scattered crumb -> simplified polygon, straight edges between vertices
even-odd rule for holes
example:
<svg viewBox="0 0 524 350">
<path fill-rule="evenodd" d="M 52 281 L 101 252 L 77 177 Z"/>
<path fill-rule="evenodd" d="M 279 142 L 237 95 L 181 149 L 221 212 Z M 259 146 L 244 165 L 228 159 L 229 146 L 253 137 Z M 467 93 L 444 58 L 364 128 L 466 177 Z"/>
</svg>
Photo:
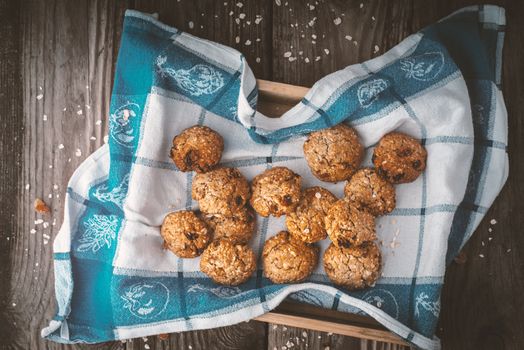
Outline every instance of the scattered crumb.
<svg viewBox="0 0 524 350">
<path fill-rule="evenodd" d="M 47 205 L 42 199 L 38 198 L 36 198 L 34 202 L 34 208 L 37 213 L 46 213 L 50 212 L 50 208 Z"/>
<path fill-rule="evenodd" d="M 372 21 L 375 21 L 377 19 L 373 16 L 371 17 Z"/>
<path fill-rule="evenodd" d="M 240 13 L 239 16 L 240 19 L 244 19 L 246 16 L 246 14 L 244 13 Z"/>
<path fill-rule="evenodd" d="M 304 331 L 303 330 L 302 335 L 304 338 L 307 338 L 307 333 L 308 332 Z"/>
<path fill-rule="evenodd" d="M 235 43 L 238 43 L 236 44 L 240 43 L 240 38 L 241 37 L 237 36 L 235 38 Z"/>
<path fill-rule="evenodd" d="M 278 325 L 273 325 L 272 328 L 274 330 L 276 330 L 278 327 Z"/>
<path fill-rule="evenodd" d="M 263 17 L 259 15 L 256 15 L 255 24 L 258 24 L 262 21 Z"/>
<path fill-rule="evenodd" d="M 285 52 L 283 56 L 286 58 L 287 58 L 291 57 L 292 53 L 289 51 L 287 52 Z"/>
<path fill-rule="evenodd" d="M 159 334 L 158 337 L 160 340 L 164 341 L 169 339 L 169 334 L 163 333 L 161 334 Z"/>
<path fill-rule="evenodd" d="M 80 149 L 76 149 L 75 154 L 76 157 L 81 157 L 82 153 Z"/>
<path fill-rule="evenodd" d="M 144 344 L 144 348 L 147 350 L 151 349 L 150 348 L 150 345 L 148 344 Z"/>
<path fill-rule="evenodd" d="M 32 234 L 35 234 L 36 232 L 36 228 L 35 230 L 34 228 L 30 230 L 31 235 Z"/>
<path fill-rule="evenodd" d="M 352 40 L 352 36 L 348 35 L 346 35 L 345 38 L 346 40 L 351 41 Z"/>
<path fill-rule="evenodd" d="M 109 137 L 108 135 L 105 135 L 103 139 L 104 143 L 108 143 Z"/>
<path fill-rule="evenodd" d="M 307 57 L 303 60 L 307 63 L 311 62 L 310 61 L 308 57 Z"/>
<path fill-rule="evenodd" d="M 242 2 L 238 2 L 236 5 L 237 7 L 242 8 L 243 7 L 243 3 Z"/>
<path fill-rule="evenodd" d="M 297 58 L 295 57 L 290 57 L 287 59 L 291 62 L 295 61 Z"/>
<path fill-rule="evenodd" d="M 484 258 L 485 257 L 484 254 L 479 254 L 480 259 L 481 258 Z"/>
<path fill-rule="evenodd" d="M 287 331 L 287 327 L 284 326 L 283 329 L 283 331 Z"/>
<path fill-rule="evenodd" d="M 38 94 L 36 97 L 37 100 L 41 100 L 42 99 L 44 95 L 42 94 Z"/>
<path fill-rule="evenodd" d="M 315 61 L 319 61 L 321 58 L 322 57 L 318 56 L 315 58 Z"/>
<path fill-rule="evenodd" d="M 506 250 L 507 253 L 511 252 L 512 249 L 510 248 Z"/>
<path fill-rule="evenodd" d="M 329 55 L 330 52 L 329 49 L 325 48 L 327 49 L 324 49 L 325 54 L 328 55 Z"/>
<path fill-rule="evenodd" d="M 374 53 L 380 52 L 379 51 L 379 47 L 380 46 L 376 45 L 374 47 Z"/>
<path fill-rule="evenodd" d="M 492 237 L 488 237 L 488 241 L 491 241 L 493 238 Z"/>
<path fill-rule="evenodd" d="M 326 334 L 329 336 L 332 336 L 333 334 L 334 333 L 330 332 Z"/>
<path fill-rule="evenodd" d="M 261 60 L 260 57 L 257 57 L 256 60 L 257 63 L 260 63 Z"/>
<path fill-rule="evenodd" d="M 13 302 L 12 305 L 14 307 L 16 307 L 17 304 Z"/>
<path fill-rule="evenodd" d="M 247 46 L 251 45 L 251 41 L 250 40 L 246 40 L 245 45 Z"/>
<path fill-rule="evenodd" d="M 98 126 L 102 124 L 102 121 L 101 120 L 97 120 L 95 123 L 95 125 L 99 125 Z"/>
<path fill-rule="evenodd" d="M 363 8 L 364 4 L 362 3 L 361 2 L 359 7 L 362 8 Z"/>
<path fill-rule="evenodd" d="M 76 113 L 78 114 L 76 115 L 82 115 L 83 113 L 83 111 L 82 110 L 78 110 Z"/>
<path fill-rule="evenodd" d="M 44 222 L 43 219 L 38 219 L 34 221 L 34 224 L 37 225 L 42 224 Z"/>
<path fill-rule="evenodd" d="M 53 167 L 53 165 L 49 165 L 49 168 L 52 169 Z"/>
<path fill-rule="evenodd" d="M 43 114 L 43 118 L 42 116 L 43 121 L 47 121 L 47 119 L 48 119 L 46 114 Z"/>
<path fill-rule="evenodd" d="M 193 29 L 194 28 L 194 24 L 193 21 L 189 21 L 189 23 L 188 24 L 190 29 Z"/>
<path fill-rule="evenodd" d="M 313 27 L 315 24 L 317 17 L 315 17 L 310 21 L 309 20 L 308 25 L 311 27 Z"/>
<path fill-rule="evenodd" d="M 49 223 L 47 222 L 43 222 L 43 228 L 45 229 L 49 227 Z"/>
<path fill-rule="evenodd" d="M 97 139 L 95 136 L 91 136 L 90 139 L 91 140 L 93 141 Z"/>
<path fill-rule="evenodd" d="M 490 233 L 494 230 L 491 228 L 492 227 L 488 228 L 488 232 L 490 232 Z"/>
<path fill-rule="evenodd" d="M 490 224 L 492 225 L 496 225 L 497 224 L 497 220 L 495 219 L 491 219 Z"/>
<path fill-rule="evenodd" d="M 51 199 L 53 197 L 51 193 L 49 195 L 48 193 L 48 198 Z"/>
<path fill-rule="evenodd" d="M 26 184 L 25 189 L 28 190 L 30 189 L 30 184 L 28 184 L 30 183 Z"/>
<path fill-rule="evenodd" d="M 339 25 L 340 25 L 342 21 L 340 17 L 338 17 L 333 20 L 334 24 L 338 26 Z"/>
</svg>

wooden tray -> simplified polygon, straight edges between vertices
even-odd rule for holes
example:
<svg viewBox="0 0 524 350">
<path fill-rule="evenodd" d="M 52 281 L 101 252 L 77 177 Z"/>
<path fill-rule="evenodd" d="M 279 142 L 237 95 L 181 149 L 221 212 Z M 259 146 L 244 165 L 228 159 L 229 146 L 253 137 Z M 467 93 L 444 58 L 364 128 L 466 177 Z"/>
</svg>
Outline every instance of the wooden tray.
<svg viewBox="0 0 524 350">
<path fill-rule="evenodd" d="M 259 321 L 326 332 L 330 332 L 347 336 L 405 345 L 410 345 L 398 336 L 392 333 L 371 317 L 334 311 L 296 302 L 286 301 L 274 310 L 255 319 Z M 309 90 L 310 88 L 262 80 L 257 80 L 259 91 L 259 95 L 257 107 L 259 111 L 269 117 L 278 117 L 297 104 Z"/>
</svg>

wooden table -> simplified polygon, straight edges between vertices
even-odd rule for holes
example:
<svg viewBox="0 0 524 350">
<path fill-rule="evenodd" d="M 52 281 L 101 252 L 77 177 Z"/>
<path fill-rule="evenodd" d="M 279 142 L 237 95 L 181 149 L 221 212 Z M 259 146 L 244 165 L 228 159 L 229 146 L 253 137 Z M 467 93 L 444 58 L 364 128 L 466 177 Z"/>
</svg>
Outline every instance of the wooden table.
<svg viewBox="0 0 524 350">
<path fill-rule="evenodd" d="M 219 329 L 172 334 L 167 341 L 156 337 L 90 346 L 64 346 L 40 340 L 40 330 L 55 312 L 51 244 L 62 220 L 64 193 L 68 179 L 76 167 L 91 153 L 102 145 L 106 134 L 109 99 L 124 11 L 128 8 L 159 13 L 161 21 L 199 36 L 232 46 L 243 52 L 258 78 L 307 86 L 327 74 L 351 64 L 379 55 L 408 35 L 461 7 L 485 0 L 319 1 L 278 0 L 266 1 L 229 0 L 81 1 L 54 0 L 44 1 L 0 0 L 0 113 L 2 124 L 0 131 L 0 220 L 0 275 L 3 281 L 0 291 L 0 348 L 37 349 L 93 348 L 101 349 L 285 349 L 393 349 L 399 346 L 253 321 Z M 466 263 L 452 265 L 447 271 L 443 295 L 439 331 L 445 349 L 524 349 L 524 339 L 524 240 L 523 229 L 524 165 L 520 163 L 524 149 L 524 19 L 524 3 L 519 0 L 489 0 L 506 8 L 508 22 L 503 64 L 504 92 L 509 115 L 510 176 L 505 188 L 464 250 Z M 47 224 L 34 224 L 41 217 L 32 210 L 35 197 L 44 198 L 52 208 L 52 214 L 42 217 Z"/>
</svg>

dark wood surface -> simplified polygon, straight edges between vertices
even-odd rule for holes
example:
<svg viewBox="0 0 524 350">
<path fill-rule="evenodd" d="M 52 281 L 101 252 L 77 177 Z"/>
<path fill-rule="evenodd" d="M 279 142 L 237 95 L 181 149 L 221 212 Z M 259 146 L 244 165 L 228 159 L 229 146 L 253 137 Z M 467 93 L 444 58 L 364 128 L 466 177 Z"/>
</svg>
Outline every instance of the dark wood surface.
<svg viewBox="0 0 524 350">
<path fill-rule="evenodd" d="M 2 158 L 0 165 L 0 273 L 4 283 L 0 289 L 0 348 L 35 349 L 280 349 L 399 349 L 397 346 L 288 327 L 252 322 L 211 330 L 171 334 L 166 341 L 156 337 L 89 346 L 65 346 L 41 340 L 39 333 L 55 312 L 51 244 L 62 221 L 63 197 L 67 182 L 74 169 L 91 153 L 102 145 L 106 133 L 109 99 L 124 10 L 130 8 L 159 13 L 162 21 L 194 34 L 232 46 L 243 52 L 258 78 L 308 86 L 330 72 L 381 54 L 408 35 L 463 6 L 486 1 L 450 0 L 300 1 L 296 0 L 266 1 L 229 0 L 81 1 L 54 0 L 44 1 L 0 0 L 0 147 Z M 509 133 L 510 175 L 505 188 L 464 250 L 466 263 L 452 265 L 447 272 L 443 294 L 439 331 L 445 349 L 524 349 L 524 304 L 520 301 L 524 291 L 524 236 L 520 232 L 523 226 L 524 166 L 520 161 L 524 148 L 523 116 L 524 112 L 524 20 L 524 3 L 519 0 L 497 0 L 492 2 L 506 7 L 508 22 L 504 53 L 503 88 L 509 115 Z M 46 199 L 53 211 L 46 215 L 35 214 L 32 203 L 37 196 Z M 40 217 L 49 225 L 35 224 Z M 295 60 L 283 57 L 288 51 Z M 244 12 L 246 18 L 234 21 Z M 333 22 L 336 18 L 342 19 L 338 26 Z M 255 24 L 257 14 L 263 18 Z M 307 25 L 316 16 L 314 25 Z"/>
</svg>

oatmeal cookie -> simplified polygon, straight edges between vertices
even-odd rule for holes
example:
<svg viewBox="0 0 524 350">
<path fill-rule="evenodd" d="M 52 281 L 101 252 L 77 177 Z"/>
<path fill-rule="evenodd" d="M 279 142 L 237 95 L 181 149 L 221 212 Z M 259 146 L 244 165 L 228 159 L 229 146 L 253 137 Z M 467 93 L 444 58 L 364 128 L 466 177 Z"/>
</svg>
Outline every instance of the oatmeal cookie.
<svg viewBox="0 0 524 350">
<path fill-rule="evenodd" d="M 197 174 L 193 179 L 192 190 L 192 198 L 199 202 L 200 210 L 207 214 L 211 213 L 216 214 L 231 215 L 244 207 L 250 196 L 250 188 L 248 182 L 238 169 L 234 168 L 219 168 L 209 172 Z"/>
<path fill-rule="evenodd" d="M 382 176 L 390 182 L 396 184 L 412 182 L 424 171 L 426 164 L 427 153 L 425 149 L 419 141 L 405 134 L 395 132 L 391 132 L 382 137 L 375 149 L 373 154 L 372 161 L 377 169 L 378 174 Z"/>
<path fill-rule="evenodd" d="M 165 217 L 161 227 L 160 233 L 164 240 L 164 246 L 181 258 L 192 258 L 200 255 L 204 250 L 211 240 L 211 236 L 210 231 L 206 224 L 192 211 L 179 211 L 170 213 Z"/>
<path fill-rule="evenodd" d="M 267 240 L 265 243 L 262 254 L 264 273 L 265 276 L 275 283 L 293 283 L 302 281 L 308 277 L 316 266 L 318 261 L 318 248 L 312 245 L 307 244 L 302 241 L 295 238 L 285 231 L 281 231 L 276 235 Z"/>
<path fill-rule="evenodd" d="M 381 269 L 381 254 L 377 245 L 371 241 L 359 246 L 347 248 L 338 247 L 332 243 L 325 252 L 323 259 L 324 267 L 326 273 L 332 282 L 350 289 L 360 289 L 373 286 L 379 277 Z"/>
<path fill-rule="evenodd" d="M 357 246 L 367 241 L 372 241 L 376 239 L 375 226 L 374 218 L 372 214 L 359 208 L 356 204 L 344 199 L 341 199 L 334 203 L 330 208 L 325 219 L 326 230 L 328 235 L 336 246 L 348 248 L 353 245 Z"/>
<path fill-rule="evenodd" d="M 361 208 L 367 210 L 375 216 L 383 215 L 391 212 L 395 207 L 395 190 L 394 186 L 377 174 L 376 170 L 369 168 L 363 168 L 356 172 L 347 183 L 344 190 L 346 198 L 359 204 Z"/>
<path fill-rule="evenodd" d="M 213 232 L 214 239 L 225 238 L 229 239 L 233 243 L 247 243 L 252 236 L 256 225 L 256 216 L 251 208 L 245 207 L 240 209 L 232 215 L 230 216 L 219 214 L 201 214 L 202 218 L 206 222 Z"/>
<path fill-rule="evenodd" d="M 330 207 L 337 199 L 331 192 L 321 187 L 316 186 L 307 189 L 303 191 L 301 199 L 295 211 L 287 215 L 286 220 L 286 225 L 288 230 L 294 237 L 302 240 L 307 243 L 313 243 L 325 239 L 327 235 L 325 228 L 324 219 Z"/>
<path fill-rule="evenodd" d="M 199 126 L 197 125 L 184 130 L 173 139 L 173 145 L 171 149 L 170 156 L 178 168 L 181 172 L 194 171 L 200 173 L 207 172 L 219 163 L 221 158 L 224 146 L 223 138 L 215 131 L 205 126 Z"/>
<path fill-rule="evenodd" d="M 217 283 L 225 285 L 235 286 L 246 282 L 256 269 L 256 258 L 254 252 L 246 245 L 233 243 L 227 239 L 219 239 L 210 244 L 202 255 L 200 262 L 200 267 L 201 271 L 210 277 Z"/>
<path fill-rule="evenodd" d="M 252 182 L 252 195 L 250 203 L 257 213 L 265 217 L 272 215 L 276 217 L 292 212 L 299 202 L 301 193 L 301 177 L 286 167 L 274 167 L 256 176 Z"/>
<path fill-rule="evenodd" d="M 363 146 L 360 143 L 356 131 L 352 128 L 344 124 L 340 124 L 336 126 L 311 133 L 303 145 L 303 149 L 306 160 L 314 176 L 323 181 L 330 182 L 336 182 L 349 179 L 355 172 L 361 163 L 364 152 Z"/>
</svg>

